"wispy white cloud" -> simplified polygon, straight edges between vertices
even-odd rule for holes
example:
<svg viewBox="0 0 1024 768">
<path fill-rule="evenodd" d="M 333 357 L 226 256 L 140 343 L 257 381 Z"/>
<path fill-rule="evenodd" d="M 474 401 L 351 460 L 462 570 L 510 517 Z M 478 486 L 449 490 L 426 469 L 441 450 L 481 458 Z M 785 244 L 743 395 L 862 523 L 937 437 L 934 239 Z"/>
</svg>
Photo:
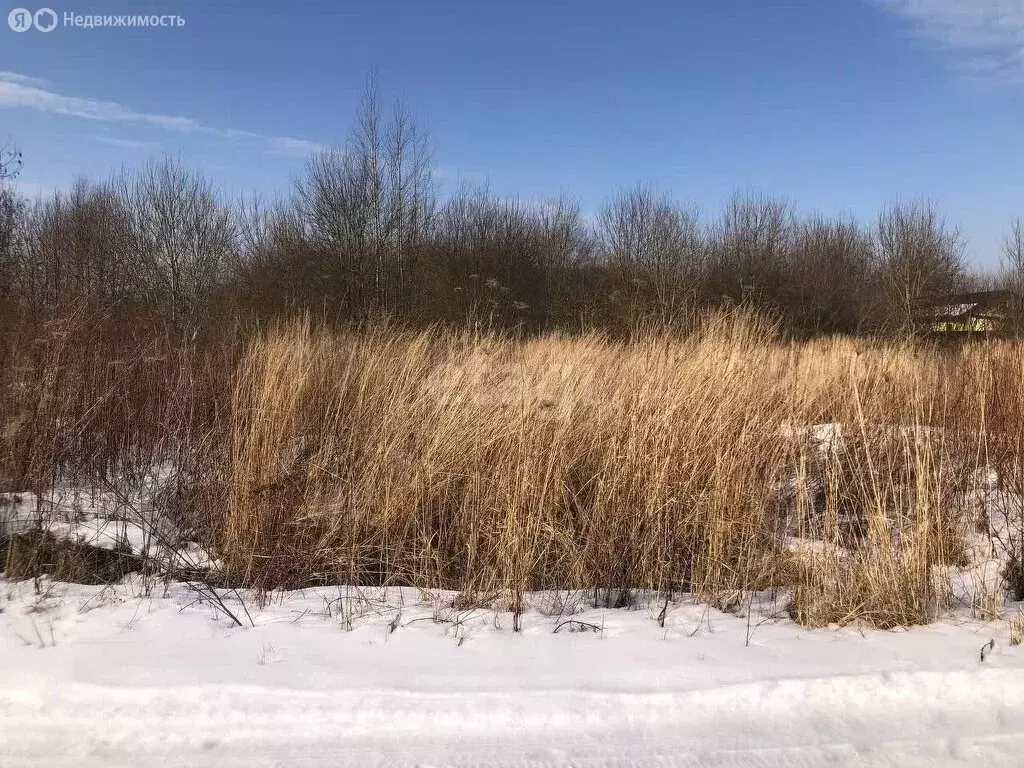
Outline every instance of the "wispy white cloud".
<svg viewBox="0 0 1024 768">
<path fill-rule="evenodd" d="M 233 129 L 228 129 L 214 132 L 228 139 L 240 141 L 250 141 L 267 142 L 272 153 L 282 155 L 302 156 L 329 149 L 329 145 L 309 140 L 290 137 L 272 137 L 257 133 Z"/>
<path fill-rule="evenodd" d="M 116 148 L 143 150 L 158 150 L 161 146 L 156 142 L 144 141 L 111 136 L 106 136 L 98 135 L 94 137 L 97 142 Z"/>
<path fill-rule="evenodd" d="M 0 109 L 31 109 L 43 112 L 105 122 L 147 123 L 158 127 L 181 132 L 192 132 L 203 128 L 198 122 L 190 118 L 148 113 L 135 112 L 115 102 L 62 95 L 37 85 L 27 84 L 22 76 L 10 77 L 10 73 L 0 73 Z"/>
<path fill-rule="evenodd" d="M 325 144 L 308 140 L 285 137 L 278 137 L 271 140 L 272 149 L 276 154 L 294 156 L 303 156 L 326 150 L 330 147 Z"/>
<path fill-rule="evenodd" d="M 1015 84 L 1024 84 L 1024 0 L 875 0 L 878 4 L 906 20 L 920 37 L 958 52 L 968 73 Z"/>
<path fill-rule="evenodd" d="M 116 102 L 84 97 L 70 96 L 53 92 L 45 82 L 17 73 L 0 71 L 0 109 L 25 109 L 101 122 L 146 125 L 186 134 L 202 134 L 226 140 L 262 144 L 270 151 L 281 154 L 304 154 L 323 145 L 299 138 L 270 136 L 255 132 L 207 126 L 193 118 L 136 111 Z"/>
<path fill-rule="evenodd" d="M 5 71 L 0 71 L 0 80 L 8 82 L 19 83 L 23 85 L 41 88 L 49 87 L 47 81 L 17 73 Z"/>
</svg>

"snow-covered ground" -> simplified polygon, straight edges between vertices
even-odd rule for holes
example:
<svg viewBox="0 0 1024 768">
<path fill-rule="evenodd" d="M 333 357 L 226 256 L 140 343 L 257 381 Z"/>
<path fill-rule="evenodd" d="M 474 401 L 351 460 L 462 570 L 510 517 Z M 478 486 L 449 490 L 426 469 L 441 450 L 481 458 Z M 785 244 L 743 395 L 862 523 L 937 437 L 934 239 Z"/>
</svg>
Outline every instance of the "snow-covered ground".
<svg viewBox="0 0 1024 768">
<path fill-rule="evenodd" d="M 0 493 L 0 541 L 9 536 L 41 528 L 53 533 L 56 538 L 104 549 L 115 549 L 185 568 L 205 568 L 211 565 L 209 555 L 194 542 L 185 540 L 175 526 L 159 508 L 157 502 L 163 470 L 158 470 L 140 487 L 130 491 L 90 490 L 74 487 L 58 487 L 41 497 L 32 492 Z"/>
<path fill-rule="evenodd" d="M 593 607 L 590 594 L 533 595 L 520 633 L 512 632 L 512 615 L 495 610 L 454 611 L 450 594 L 425 594 L 412 590 L 309 590 L 278 595 L 263 609 L 227 594 L 227 607 L 247 625 L 241 628 L 186 585 L 146 585 L 136 576 L 114 587 L 0 582 L 0 766 L 464 766 L 823 766 L 1018 766 L 1024 763 L 1024 646 L 1010 647 L 1007 622 L 947 621 L 906 631 L 802 630 L 763 603 L 748 616 L 727 614 L 691 602 L 670 605 L 662 628 L 657 620 L 662 604 L 642 602 L 630 610 Z"/>
<path fill-rule="evenodd" d="M 457 610 L 453 594 L 337 588 L 276 594 L 267 605 L 221 590 L 218 603 L 207 589 L 133 576 L 109 587 L 0 581 L 0 766 L 571 766 L 1024 766 L 1024 645 L 1011 646 L 1009 621 L 1023 606 L 1003 604 L 1003 573 L 1010 548 L 1017 550 L 1022 501 L 986 477 L 961 502 L 985 524 L 968 535 L 972 565 L 936 574 L 949 585 L 952 603 L 945 620 L 908 630 L 800 629 L 785 614 L 786 595 L 760 595 L 728 614 L 689 599 L 668 605 L 644 596 L 627 609 L 603 608 L 590 593 L 531 594 L 519 633 L 499 602 L 488 609 Z M 57 490 L 42 500 L 30 494 L 0 494 L 0 536 L 43 526 L 57 536 L 103 548 L 117 547 L 189 570 L 217 564 L 156 511 L 156 483 L 128 494 Z M 824 542 L 789 538 L 785 545 L 812 551 Z M 996 604 L 1007 618 L 986 622 Z"/>
</svg>

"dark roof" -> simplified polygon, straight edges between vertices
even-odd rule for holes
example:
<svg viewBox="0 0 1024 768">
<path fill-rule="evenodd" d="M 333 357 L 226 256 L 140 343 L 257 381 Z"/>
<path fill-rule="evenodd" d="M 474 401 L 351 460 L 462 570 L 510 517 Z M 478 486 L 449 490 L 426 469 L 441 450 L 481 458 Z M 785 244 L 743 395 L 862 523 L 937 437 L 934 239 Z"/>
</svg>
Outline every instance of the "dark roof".
<svg viewBox="0 0 1024 768">
<path fill-rule="evenodd" d="M 1022 306 L 1022 296 L 1012 291 L 1001 290 L 952 294 L 920 301 L 915 310 L 917 320 L 934 324 L 961 324 L 977 320 L 984 320 L 994 324 L 988 330 L 1002 329 L 1014 309 Z M 943 332 L 957 331 L 957 328 L 943 328 Z"/>
<path fill-rule="evenodd" d="M 920 303 L 920 307 L 942 307 L 968 304 L 975 305 L 976 310 L 1004 304 L 1013 301 L 1020 300 L 1020 296 L 1013 291 L 1005 290 L 996 290 L 988 291 L 951 294 L 923 299 Z"/>
</svg>

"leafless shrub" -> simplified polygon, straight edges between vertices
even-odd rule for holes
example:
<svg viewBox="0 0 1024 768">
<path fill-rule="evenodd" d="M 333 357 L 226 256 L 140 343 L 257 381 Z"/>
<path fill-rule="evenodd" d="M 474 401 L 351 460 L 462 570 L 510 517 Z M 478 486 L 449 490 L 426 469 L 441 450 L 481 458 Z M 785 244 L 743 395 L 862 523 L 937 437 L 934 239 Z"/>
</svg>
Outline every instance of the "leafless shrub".
<svg viewBox="0 0 1024 768">
<path fill-rule="evenodd" d="M 389 312 L 409 298 L 416 272 L 416 257 L 430 227 L 436 203 L 432 177 L 432 160 L 426 134 L 403 104 L 397 103 L 389 121 L 385 122 L 379 91 L 371 79 L 352 132 L 345 146 L 317 152 L 309 161 L 305 176 L 296 183 L 296 202 L 310 246 L 321 263 L 321 272 L 329 277 L 359 318 L 372 312 Z"/>
<path fill-rule="evenodd" d="M 169 159 L 159 162 L 150 162 L 137 171 L 123 173 L 115 179 L 114 185 L 128 222 L 132 263 L 138 271 L 134 281 L 142 288 L 147 299 L 167 307 L 172 324 L 178 327 L 194 327 L 206 309 L 212 292 L 223 280 L 226 265 L 230 263 L 236 243 L 233 220 L 228 209 L 219 202 L 213 189 L 200 173 Z"/>
<path fill-rule="evenodd" d="M 878 320 L 878 308 L 874 295 L 876 291 L 876 271 L 875 256 L 869 235 L 853 220 L 830 220 L 816 217 L 797 224 L 793 233 L 789 262 L 786 269 L 787 289 L 782 300 L 785 312 L 794 328 L 806 335 L 822 333 L 855 333 L 870 329 Z"/>
<path fill-rule="evenodd" d="M 889 316 L 898 330 L 914 330 L 915 312 L 921 300 L 954 292 L 962 283 L 965 274 L 963 244 L 960 233 L 948 225 L 931 204 L 924 203 L 893 205 L 879 216 L 877 234 L 881 274 L 889 304 Z"/>
<path fill-rule="evenodd" d="M 789 204 L 782 200 L 759 195 L 736 195 L 730 199 L 722 216 L 712 232 L 710 287 L 715 294 L 735 302 L 748 302 L 767 308 L 778 304 L 792 230 L 792 215 Z"/>
<path fill-rule="evenodd" d="M 632 323 L 649 315 L 663 322 L 672 322 L 688 309 L 693 307 L 702 288 L 700 281 L 705 253 L 703 237 L 696 213 L 677 205 L 669 197 L 658 197 L 650 187 L 639 186 L 621 193 L 602 208 L 597 223 L 603 258 L 619 277 L 618 298 L 625 303 Z"/>
<path fill-rule="evenodd" d="M 1002 268 L 1006 286 L 1020 293 L 1024 293 L 1024 219 L 1018 218 L 1012 222 L 1010 234 L 1006 238 L 1002 251 Z"/>
</svg>

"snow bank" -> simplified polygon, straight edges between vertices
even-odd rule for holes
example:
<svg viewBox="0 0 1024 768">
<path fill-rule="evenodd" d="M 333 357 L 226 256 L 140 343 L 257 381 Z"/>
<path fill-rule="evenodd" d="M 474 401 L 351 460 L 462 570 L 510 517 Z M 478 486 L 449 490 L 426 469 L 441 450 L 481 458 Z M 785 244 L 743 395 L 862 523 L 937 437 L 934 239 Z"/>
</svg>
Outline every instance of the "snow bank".
<svg viewBox="0 0 1024 768">
<path fill-rule="evenodd" d="M 730 615 L 696 604 L 671 605 L 660 628 L 657 602 L 630 611 L 592 608 L 584 595 L 534 596 L 521 633 L 513 633 L 511 616 L 496 611 L 451 609 L 451 595 L 424 595 L 412 590 L 309 590 L 282 595 L 266 608 L 247 607 L 254 626 L 238 629 L 183 584 L 151 593 L 136 579 L 113 588 L 50 584 L 41 597 L 27 584 L 4 584 L 0 609 L 0 761 L 1 765 L 165 766 L 300 765 L 319 766 L 450 765 L 525 766 L 1019 765 L 1024 742 L 1024 648 L 1007 646 L 1007 623 L 941 623 L 904 632 L 805 631 L 784 620 Z M 595 631 L 553 631 L 570 617 Z M 979 651 L 992 638 L 996 643 L 982 662 Z M 245 615 L 236 599 L 231 610 Z"/>
</svg>

